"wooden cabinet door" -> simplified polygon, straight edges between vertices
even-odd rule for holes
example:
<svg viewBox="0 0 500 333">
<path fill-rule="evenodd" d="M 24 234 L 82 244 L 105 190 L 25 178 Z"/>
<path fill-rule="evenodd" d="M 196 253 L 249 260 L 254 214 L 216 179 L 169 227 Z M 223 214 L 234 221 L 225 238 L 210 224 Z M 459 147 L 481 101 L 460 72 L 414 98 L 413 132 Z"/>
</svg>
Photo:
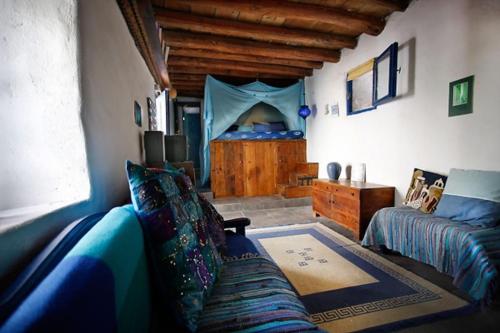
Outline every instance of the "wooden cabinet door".
<svg viewBox="0 0 500 333">
<path fill-rule="evenodd" d="M 318 213 L 324 216 L 329 217 L 330 217 L 331 213 L 331 193 L 315 188 L 313 188 L 313 193 L 312 197 L 313 205 L 313 210 Z"/>
<path fill-rule="evenodd" d="M 211 142 L 211 187 L 215 197 L 232 196 L 243 196 L 243 163 L 242 144 L 239 142 L 228 141 L 226 142 Z"/>
<path fill-rule="evenodd" d="M 295 173 L 296 164 L 299 163 L 306 162 L 306 146 L 304 140 L 292 140 L 288 141 L 284 141 L 276 142 L 275 146 L 277 159 L 276 166 L 276 184 L 289 184 L 290 174 Z"/>
<path fill-rule="evenodd" d="M 275 164 L 274 143 L 269 141 L 258 141 L 256 142 L 246 142 L 242 143 L 243 167 L 243 177 L 244 189 L 243 191 L 245 196 L 258 196 L 271 195 L 276 193 L 275 174 Z"/>
</svg>

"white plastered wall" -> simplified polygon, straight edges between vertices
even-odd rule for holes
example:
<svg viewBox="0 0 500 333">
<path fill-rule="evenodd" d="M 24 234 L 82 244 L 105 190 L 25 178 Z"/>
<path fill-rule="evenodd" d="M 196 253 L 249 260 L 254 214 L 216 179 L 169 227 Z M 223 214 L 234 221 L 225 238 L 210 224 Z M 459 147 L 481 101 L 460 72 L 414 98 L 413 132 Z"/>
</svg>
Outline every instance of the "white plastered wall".
<svg viewBox="0 0 500 333">
<path fill-rule="evenodd" d="M 74 203 L 42 216 L 36 213 L 0 219 L 0 282 L 7 279 L 55 234 L 70 222 L 85 215 L 106 211 L 117 205 L 125 204 L 129 197 L 124 160 L 129 159 L 139 163 L 143 159 L 142 134 L 147 127 L 147 111 L 146 96 L 153 98 L 154 90 L 153 79 L 130 34 L 125 21 L 115 0 L 49 0 L 45 1 L 25 0 L 0 1 L 0 6 L 16 7 L 5 12 L 0 8 L 1 25 L 8 24 L 11 34 L 6 44 L 0 32 L 1 56 L 11 52 L 15 58 L 29 58 L 29 67 L 8 66 L 0 70 L 11 73 L 16 70 L 21 80 L 16 87 L 14 78 L 1 78 L 0 101 L 1 108 L 0 137 L 8 127 L 19 128 L 24 124 L 14 121 L 17 100 L 50 110 L 57 106 L 58 118 L 54 124 L 37 124 L 50 140 L 71 129 L 70 143 L 73 150 L 68 151 L 84 161 L 78 166 L 85 169 L 87 187 L 84 201 Z M 4 146 L 0 143 L 3 165 L 5 154 L 11 152 L 24 159 L 29 151 L 25 147 L 26 142 L 12 142 Z M 64 95 L 69 98 L 36 99 L 32 102 L 16 97 L 24 93 L 44 95 L 47 84 L 53 84 L 52 93 L 56 96 Z M 48 48 L 51 42 L 62 48 L 60 62 L 56 72 L 50 68 L 43 69 L 54 50 Z M 141 104 L 143 111 L 143 125 L 141 129 L 134 124 L 133 110 L 134 99 Z M 9 172 L 15 172 L 17 167 L 26 169 L 26 175 L 33 176 L 37 170 L 37 163 L 33 162 L 26 165 L 9 164 Z M 56 172 L 74 174 L 75 165 L 72 161 L 52 165 Z M 34 205 L 34 199 L 21 196 L 23 205 Z M 3 15 L 18 17 L 17 22 L 3 21 Z M 42 161 L 51 157 L 39 152 L 37 157 Z M 45 22 L 46 29 L 39 25 L 32 26 L 37 20 Z M 2 198 L 15 193 L 6 193 L 0 188 Z M 29 187 L 18 187 L 25 194 Z M 3 116 L 7 110 L 9 114 L 5 122 Z M 33 81 L 32 73 L 38 74 Z M 70 125 L 79 130 L 73 130 Z"/>
<path fill-rule="evenodd" d="M 396 186 L 398 204 L 406 192 L 414 167 L 447 174 L 452 167 L 494 170 L 500 170 L 500 2 L 492 0 L 418 0 L 412 2 L 405 12 L 391 15 L 383 32 L 378 37 L 361 35 L 356 50 L 342 50 L 342 60 L 336 64 L 327 64 L 306 80 L 307 102 L 317 109 L 307 121 L 308 161 L 320 161 L 320 177 L 327 177 L 326 166 L 328 162 L 337 161 L 344 166 L 348 163 L 367 163 L 367 181 Z M 346 116 L 345 79 L 349 70 L 384 51 L 394 40 L 399 43 L 399 65 L 402 73 L 398 75 L 398 98 L 372 111 L 352 116 Z M 448 96 L 449 82 L 465 77 L 475 75 L 473 114 L 448 118 Z M 340 118 L 325 114 L 325 105 L 338 103 L 340 107 Z"/>
</svg>

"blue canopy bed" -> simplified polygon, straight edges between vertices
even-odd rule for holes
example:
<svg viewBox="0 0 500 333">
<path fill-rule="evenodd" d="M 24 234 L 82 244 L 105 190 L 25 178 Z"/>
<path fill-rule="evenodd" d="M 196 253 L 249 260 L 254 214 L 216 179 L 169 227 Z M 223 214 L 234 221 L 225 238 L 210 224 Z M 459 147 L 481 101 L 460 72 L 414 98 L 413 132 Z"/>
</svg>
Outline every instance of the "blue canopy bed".
<svg viewBox="0 0 500 333">
<path fill-rule="evenodd" d="M 305 121 L 298 114 L 299 109 L 304 103 L 304 83 L 302 79 L 290 86 L 282 88 L 271 86 L 259 81 L 239 86 L 228 84 L 207 75 L 205 85 L 204 110 L 204 139 L 203 137 L 201 183 L 207 183 L 210 173 L 211 158 L 210 153 L 210 141 L 215 140 L 266 140 L 301 139 L 305 132 Z M 284 127 L 277 124 L 266 124 L 271 127 L 255 127 L 249 130 L 242 131 L 239 129 L 228 131 L 244 113 L 259 103 L 265 103 L 277 109 L 282 116 Z"/>
</svg>

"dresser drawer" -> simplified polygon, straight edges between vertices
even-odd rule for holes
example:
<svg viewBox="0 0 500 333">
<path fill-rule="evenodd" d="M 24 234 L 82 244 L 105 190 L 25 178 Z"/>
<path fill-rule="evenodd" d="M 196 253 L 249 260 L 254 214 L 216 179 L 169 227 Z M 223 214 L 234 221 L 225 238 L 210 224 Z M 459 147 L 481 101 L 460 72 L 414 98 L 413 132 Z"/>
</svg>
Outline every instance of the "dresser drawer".
<svg viewBox="0 0 500 333">
<path fill-rule="evenodd" d="M 341 212 L 347 213 L 355 216 L 359 216 L 360 208 L 360 201 L 352 197 L 340 194 L 337 194 L 337 192 L 333 192 L 331 195 L 330 201 L 332 208 L 337 210 Z"/>
<path fill-rule="evenodd" d="M 323 181 L 318 181 L 314 180 L 313 183 L 313 189 L 317 190 L 321 190 L 325 191 L 330 192 L 334 189 L 334 185 L 332 183 Z"/>
<path fill-rule="evenodd" d="M 359 220 L 355 217 L 342 211 L 340 211 L 336 209 L 332 209 L 327 216 L 336 222 L 342 225 L 348 229 L 356 233 L 359 227 Z"/>
<path fill-rule="evenodd" d="M 342 196 L 350 198 L 357 200 L 359 199 L 359 191 L 355 189 L 352 188 L 339 185 L 332 185 L 332 189 L 331 192 L 336 195 L 338 196 Z"/>
</svg>

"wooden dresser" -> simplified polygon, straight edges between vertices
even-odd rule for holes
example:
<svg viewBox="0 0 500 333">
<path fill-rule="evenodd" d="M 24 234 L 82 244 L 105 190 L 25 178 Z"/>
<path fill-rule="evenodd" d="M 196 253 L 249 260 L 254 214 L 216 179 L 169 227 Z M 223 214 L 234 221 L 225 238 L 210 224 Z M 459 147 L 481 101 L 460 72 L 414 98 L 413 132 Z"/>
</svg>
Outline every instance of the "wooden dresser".
<svg viewBox="0 0 500 333">
<path fill-rule="evenodd" d="M 214 197 L 239 196 L 262 196 L 278 194 L 278 184 L 285 184 L 289 182 L 290 174 L 295 172 L 297 164 L 306 162 L 306 140 L 302 139 L 295 140 L 214 140 L 210 142 L 211 166 L 211 187 Z"/>
<path fill-rule="evenodd" d="M 389 207 L 394 205 L 394 198 L 395 188 L 376 184 L 343 180 L 331 181 L 327 179 L 318 179 L 313 181 L 313 211 L 316 216 L 323 216 L 331 219 L 343 226 L 352 231 L 357 239 L 361 240 L 374 213 L 378 210 L 384 207 Z"/>
</svg>

